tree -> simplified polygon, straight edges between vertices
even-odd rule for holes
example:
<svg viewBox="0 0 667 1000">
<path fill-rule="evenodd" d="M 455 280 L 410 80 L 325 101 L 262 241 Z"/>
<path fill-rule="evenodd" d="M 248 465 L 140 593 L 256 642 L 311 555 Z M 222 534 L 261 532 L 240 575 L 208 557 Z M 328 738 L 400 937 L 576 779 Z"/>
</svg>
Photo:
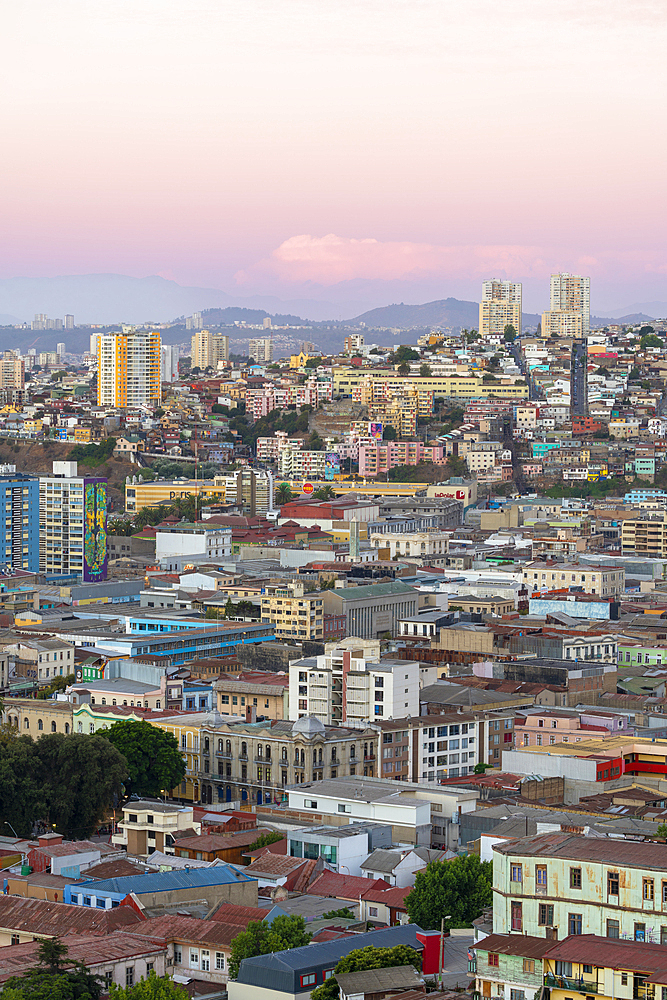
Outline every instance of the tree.
<svg viewBox="0 0 667 1000">
<path fill-rule="evenodd" d="M 245 958 L 305 946 L 310 942 L 311 934 L 306 931 L 304 917 L 279 915 L 270 926 L 266 921 L 251 921 L 248 925 L 246 931 L 240 933 L 233 939 L 229 963 L 229 979 L 236 979 L 241 961 Z"/>
<path fill-rule="evenodd" d="M 410 365 L 406 362 L 402 362 L 398 367 L 398 373 L 404 376 L 410 374 Z"/>
<path fill-rule="evenodd" d="M 474 774 L 484 774 L 486 769 L 492 768 L 492 765 L 482 762 L 478 762 L 474 767 Z"/>
<path fill-rule="evenodd" d="M 11 824 L 19 836 L 30 836 L 35 818 L 44 813 L 45 804 L 41 786 L 41 779 L 34 741 L 28 736 L 21 736 L 12 726 L 3 726 L 0 735 L 0 828 L 6 831 L 6 823 Z"/>
<path fill-rule="evenodd" d="M 111 985 L 109 992 L 109 1000 L 189 1000 L 189 995 L 185 989 L 168 977 L 162 978 L 157 977 L 154 971 L 151 971 L 147 979 L 143 979 L 134 985 L 123 988 L 115 984 Z"/>
<path fill-rule="evenodd" d="M 13 977 L 6 982 L 3 991 L 3 1000 L 98 1000 L 102 992 L 102 985 L 98 978 L 90 973 L 83 963 L 67 960 L 68 948 L 57 938 L 42 941 L 38 949 L 38 959 L 36 967 L 31 969 L 22 976 Z"/>
<path fill-rule="evenodd" d="M 446 466 L 451 475 L 456 476 L 463 476 L 467 474 L 468 470 L 467 464 L 465 460 L 453 454 L 450 454 L 447 459 Z"/>
<path fill-rule="evenodd" d="M 658 826 L 655 833 L 656 836 L 662 838 L 667 838 L 667 824 L 663 823 Z"/>
<path fill-rule="evenodd" d="M 289 484 L 285 482 L 281 482 L 276 488 L 274 496 L 275 502 L 280 506 L 289 502 L 294 498 Z"/>
<path fill-rule="evenodd" d="M 176 787 L 181 781 L 185 773 L 185 764 L 175 737 L 159 728 L 144 721 L 120 721 L 99 734 L 111 742 L 126 759 L 128 768 L 128 778 L 125 784 L 126 792 L 157 796 Z"/>
<path fill-rule="evenodd" d="M 480 915 L 484 907 L 492 904 L 492 862 L 481 862 L 477 855 L 467 855 L 444 862 L 430 862 L 424 871 L 416 875 L 414 887 L 406 898 L 406 907 L 411 922 L 419 924 L 423 929 L 439 929 L 443 915 L 452 915 L 446 922 L 447 929 L 453 926 L 469 926 L 474 919 Z"/>
<path fill-rule="evenodd" d="M 339 960 L 333 973 L 345 973 L 400 966 L 412 965 L 420 972 L 422 960 L 420 953 L 408 945 L 397 945 L 392 948 L 367 946 L 360 949 L 355 949 Z M 337 980 L 332 976 L 321 985 L 315 988 L 311 993 L 312 1000 L 337 1000 L 340 994 Z"/>
<path fill-rule="evenodd" d="M 262 834 L 245 849 L 249 853 L 278 842 L 285 839 L 285 834 L 275 831 Z"/>
<path fill-rule="evenodd" d="M 420 365 L 419 373 L 421 377 L 432 377 L 432 369 L 428 364 L 424 363 Z"/>
<path fill-rule="evenodd" d="M 653 333 L 642 335 L 640 342 L 640 347 L 642 350 L 653 347 L 659 348 L 664 347 L 664 342 L 657 336 Z"/>
<path fill-rule="evenodd" d="M 398 435 L 394 427 L 386 424 L 383 428 L 383 440 L 388 441 L 395 441 L 398 439 Z"/>
<path fill-rule="evenodd" d="M 320 500 L 329 500 L 335 498 L 336 494 L 332 486 L 326 486 L 319 489 L 312 494 L 313 498 Z"/>
<path fill-rule="evenodd" d="M 415 361 L 419 360 L 420 356 L 418 352 L 409 346 L 401 345 L 392 356 L 393 363 L 398 364 L 409 361 Z"/>
<path fill-rule="evenodd" d="M 356 919 L 355 913 L 348 907 L 344 907 L 340 909 L 328 911 L 321 915 L 323 919 L 333 919 L 337 918 L 346 919 Z"/>
<path fill-rule="evenodd" d="M 640 371 L 638 367 L 634 366 L 630 371 L 628 377 L 629 382 L 638 380 L 640 377 Z"/>
<path fill-rule="evenodd" d="M 504 328 L 503 338 L 506 343 L 512 343 L 516 340 L 517 334 L 515 327 L 511 324 L 507 324 Z"/>
<path fill-rule="evenodd" d="M 121 751 L 101 735 L 88 735 L 51 733 L 36 740 L 35 749 L 41 782 L 41 797 L 44 802 L 48 822 L 70 839 L 84 839 L 92 834 L 122 795 L 122 785 L 128 774 L 127 763 Z"/>
</svg>

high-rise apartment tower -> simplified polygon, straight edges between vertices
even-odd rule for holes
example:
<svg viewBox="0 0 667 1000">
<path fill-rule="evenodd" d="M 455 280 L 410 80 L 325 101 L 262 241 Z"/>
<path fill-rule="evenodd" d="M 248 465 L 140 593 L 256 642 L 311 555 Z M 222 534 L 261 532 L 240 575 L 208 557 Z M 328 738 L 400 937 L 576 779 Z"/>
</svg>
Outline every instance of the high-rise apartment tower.
<svg viewBox="0 0 667 1000">
<path fill-rule="evenodd" d="M 521 337 L 522 323 L 522 284 L 498 279 L 483 281 L 482 290 L 482 300 L 479 306 L 479 332 L 482 337 L 489 336 L 503 336 L 506 326 L 513 326 L 518 337 Z"/>
<path fill-rule="evenodd" d="M 103 333 L 95 337 L 98 366 L 98 405 L 107 405 L 121 408 L 141 405 L 158 406 L 161 401 L 161 338 L 159 333 L 124 327 L 122 332 Z"/>
<path fill-rule="evenodd" d="M 581 324 L 583 337 L 587 336 L 590 330 L 590 278 L 567 273 L 551 274 L 550 291 L 550 310 L 581 314 L 582 320 Z"/>
</svg>

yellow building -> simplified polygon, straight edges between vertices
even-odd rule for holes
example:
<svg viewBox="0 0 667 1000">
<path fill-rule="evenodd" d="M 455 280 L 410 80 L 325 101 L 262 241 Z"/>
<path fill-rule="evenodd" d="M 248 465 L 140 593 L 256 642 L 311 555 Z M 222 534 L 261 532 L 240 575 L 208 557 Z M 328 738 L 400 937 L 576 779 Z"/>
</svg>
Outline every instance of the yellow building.
<svg viewBox="0 0 667 1000">
<path fill-rule="evenodd" d="M 98 405 L 107 405 L 120 408 L 144 405 L 158 406 L 162 397 L 161 374 L 161 337 L 159 332 L 141 330 L 124 326 L 122 331 L 95 335 L 90 339 L 94 342 L 98 363 L 98 380 L 97 399 Z"/>
<path fill-rule="evenodd" d="M 171 481 L 159 481 L 129 484 L 125 485 L 125 509 L 129 512 L 135 512 L 145 507 L 173 504 L 176 499 L 186 499 L 194 495 L 203 501 L 221 497 L 221 488 L 215 484 L 213 480 L 180 479 Z"/>
<path fill-rule="evenodd" d="M 486 399 L 492 396 L 501 399 L 517 399 L 528 398 L 529 392 L 527 385 L 508 382 L 484 383 L 478 377 L 439 376 L 419 377 L 401 380 L 417 389 L 433 393 L 435 398 L 452 397 L 466 399 Z M 348 368 L 342 366 L 333 369 L 333 395 L 352 396 L 354 388 L 367 379 L 371 379 L 375 383 L 397 383 L 397 375 L 388 372 L 361 370 L 352 367 Z"/>
<path fill-rule="evenodd" d="M 308 354 L 302 351 L 298 354 L 290 356 L 290 368 L 295 369 L 300 369 L 305 367 L 305 365 L 309 358 Z"/>
<path fill-rule="evenodd" d="M 555 335 L 560 338 L 570 338 L 581 339 L 583 335 L 583 313 L 572 311 L 555 309 L 547 311 L 542 314 L 542 335 L 547 338 Z"/>
<path fill-rule="evenodd" d="M 218 361 L 227 361 L 229 357 L 229 337 L 221 334 L 212 334 L 209 330 L 203 329 L 195 332 L 191 339 L 191 365 L 202 369 L 217 365 Z"/>
<path fill-rule="evenodd" d="M 200 763 L 200 730 L 203 725 L 210 724 L 211 716 L 206 712 L 177 716 L 167 716 L 163 719 L 150 718 L 146 721 L 172 734 L 176 739 L 185 762 L 186 767 L 184 779 L 179 786 L 171 791 L 171 797 L 187 802 L 199 803 L 200 795 L 199 777 Z"/>
<path fill-rule="evenodd" d="M 63 701 L 7 698 L 4 703 L 2 714 L 2 722 L 11 726 L 18 730 L 20 734 L 30 736 L 34 739 L 38 739 L 43 733 L 61 733 L 67 735 L 72 733 L 73 715 L 73 707 L 71 703 Z"/>
<path fill-rule="evenodd" d="M 288 585 L 267 586 L 261 600 L 262 623 L 275 625 L 276 638 L 291 637 L 301 640 L 307 639 L 322 640 L 324 635 L 323 604 L 322 593 L 318 591 L 305 595 L 303 584 L 286 584 Z"/>
</svg>

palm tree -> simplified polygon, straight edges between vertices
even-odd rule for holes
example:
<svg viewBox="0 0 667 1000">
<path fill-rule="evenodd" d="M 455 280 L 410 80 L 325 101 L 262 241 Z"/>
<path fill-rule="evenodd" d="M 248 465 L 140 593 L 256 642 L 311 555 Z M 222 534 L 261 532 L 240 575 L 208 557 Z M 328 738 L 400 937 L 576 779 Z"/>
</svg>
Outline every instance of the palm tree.
<svg viewBox="0 0 667 1000">
<path fill-rule="evenodd" d="M 280 506 L 292 500 L 293 496 L 289 483 L 283 482 L 277 486 L 275 493 L 275 501 Z"/>
</svg>

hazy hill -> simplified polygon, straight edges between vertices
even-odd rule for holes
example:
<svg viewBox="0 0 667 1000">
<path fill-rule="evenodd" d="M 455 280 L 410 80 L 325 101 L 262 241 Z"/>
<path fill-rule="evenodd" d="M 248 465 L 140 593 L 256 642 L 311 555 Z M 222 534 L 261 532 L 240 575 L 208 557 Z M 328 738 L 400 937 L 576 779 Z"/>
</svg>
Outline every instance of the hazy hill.
<svg viewBox="0 0 667 1000">
<path fill-rule="evenodd" d="M 371 310 L 348 322 L 352 324 L 364 323 L 369 327 L 392 327 L 406 329 L 417 327 L 444 326 L 455 328 L 477 328 L 479 320 L 479 307 L 477 302 L 449 298 L 418 305 L 396 304 Z M 527 314 L 523 313 L 523 325 L 534 325 L 542 318 L 536 314 Z"/>
</svg>

